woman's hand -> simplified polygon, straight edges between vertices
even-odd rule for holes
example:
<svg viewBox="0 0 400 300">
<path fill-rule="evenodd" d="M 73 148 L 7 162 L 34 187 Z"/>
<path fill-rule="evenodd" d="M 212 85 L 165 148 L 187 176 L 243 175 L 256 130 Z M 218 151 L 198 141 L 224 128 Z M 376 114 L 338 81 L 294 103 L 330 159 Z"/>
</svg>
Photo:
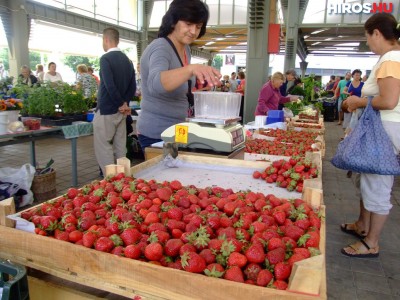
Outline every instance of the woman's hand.
<svg viewBox="0 0 400 300">
<path fill-rule="evenodd" d="M 357 96 L 350 96 L 344 100 L 342 106 L 345 106 L 349 112 L 352 112 L 356 110 L 358 108 L 367 106 L 366 105 L 366 98 L 361 98 Z"/>
<path fill-rule="evenodd" d="M 210 66 L 206 66 L 197 64 L 194 64 L 189 66 L 192 68 L 192 73 L 203 85 L 204 81 L 207 81 L 209 86 L 211 87 L 216 86 L 220 86 L 221 84 L 220 78 L 222 77 L 222 76 L 218 70 Z"/>
</svg>

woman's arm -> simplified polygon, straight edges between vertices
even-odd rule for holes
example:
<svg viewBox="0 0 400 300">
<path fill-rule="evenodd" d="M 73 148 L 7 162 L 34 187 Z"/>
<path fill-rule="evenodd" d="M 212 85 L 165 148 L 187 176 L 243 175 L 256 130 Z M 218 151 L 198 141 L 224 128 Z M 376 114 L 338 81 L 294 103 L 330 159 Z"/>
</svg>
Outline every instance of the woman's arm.
<svg viewBox="0 0 400 300">
<path fill-rule="evenodd" d="M 400 92 L 400 80 L 392 77 L 385 77 L 387 78 L 378 79 L 379 95 L 375 96 L 372 100 L 372 106 L 377 110 L 392 110 L 398 105 Z M 346 101 L 350 112 L 358 108 L 366 107 L 368 102 L 367 98 L 363 98 L 355 96 L 351 96 L 346 99 Z"/>
</svg>

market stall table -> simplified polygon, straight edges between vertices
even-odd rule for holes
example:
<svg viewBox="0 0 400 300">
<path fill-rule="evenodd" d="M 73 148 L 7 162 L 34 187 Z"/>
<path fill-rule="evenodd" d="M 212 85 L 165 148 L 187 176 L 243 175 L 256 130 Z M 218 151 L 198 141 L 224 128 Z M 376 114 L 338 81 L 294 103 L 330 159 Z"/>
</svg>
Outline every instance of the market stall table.
<svg viewBox="0 0 400 300">
<path fill-rule="evenodd" d="M 77 165 L 77 139 L 80 135 L 69 137 L 65 136 L 63 128 L 69 126 L 59 127 L 42 127 L 38 130 L 31 130 L 22 132 L 2 134 L 0 136 L 0 147 L 5 146 L 23 143 L 30 143 L 30 162 L 35 168 L 36 164 L 36 157 L 35 142 L 39 140 L 46 139 L 54 137 L 70 139 L 71 147 L 71 158 L 72 180 L 72 186 L 77 186 L 78 182 Z"/>
</svg>

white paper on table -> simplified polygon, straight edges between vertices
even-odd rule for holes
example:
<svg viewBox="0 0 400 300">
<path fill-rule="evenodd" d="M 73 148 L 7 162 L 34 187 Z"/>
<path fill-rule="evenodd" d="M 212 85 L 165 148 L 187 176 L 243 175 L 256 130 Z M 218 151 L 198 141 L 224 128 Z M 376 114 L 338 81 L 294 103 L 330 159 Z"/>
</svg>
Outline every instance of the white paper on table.
<svg viewBox="0 0 400 300">
<path fill-rule="evenodd" d="M 21 219 L 20 213 L 18 213 L 16 214 L 8 215 L 7 218 L 8 218 L 15 221 L 16 223 L 16 229 L 32 233 L 34 233 L 35 227 L 35 226 L 33 223 L 22 218 Z"/>
</svg>

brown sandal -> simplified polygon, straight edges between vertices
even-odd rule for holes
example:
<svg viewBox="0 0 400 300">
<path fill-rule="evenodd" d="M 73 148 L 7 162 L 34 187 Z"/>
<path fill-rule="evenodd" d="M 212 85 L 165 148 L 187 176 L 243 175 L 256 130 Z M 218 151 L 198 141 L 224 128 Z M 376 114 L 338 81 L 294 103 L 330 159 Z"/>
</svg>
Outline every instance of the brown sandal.
<svg viewBox="0 0 400 300">
<path fill-rule="evenodd" d="M 367 234 L 365 231 L 359 231 L 357 227 L 356 223 L 344 223 L 346 224 L 341 224 L 341 226 L 340 227 L 342 231 L 348 234 L 350 234 L 357 237 L 361 239 L 365 238 Z"/>
<path fill-rule="evenodd" d="M 360 241 L 341 249 L 341 253 L 345 255 L 350 257 L 363 258 L 374 258 L 379 256 L 379 246 L 372 248 L 362 239 L 360 239 Z M 350 253 L 346 251 L 346 248 L 350 248 L 355 252 L 351 253 Z"/>
</svg>

